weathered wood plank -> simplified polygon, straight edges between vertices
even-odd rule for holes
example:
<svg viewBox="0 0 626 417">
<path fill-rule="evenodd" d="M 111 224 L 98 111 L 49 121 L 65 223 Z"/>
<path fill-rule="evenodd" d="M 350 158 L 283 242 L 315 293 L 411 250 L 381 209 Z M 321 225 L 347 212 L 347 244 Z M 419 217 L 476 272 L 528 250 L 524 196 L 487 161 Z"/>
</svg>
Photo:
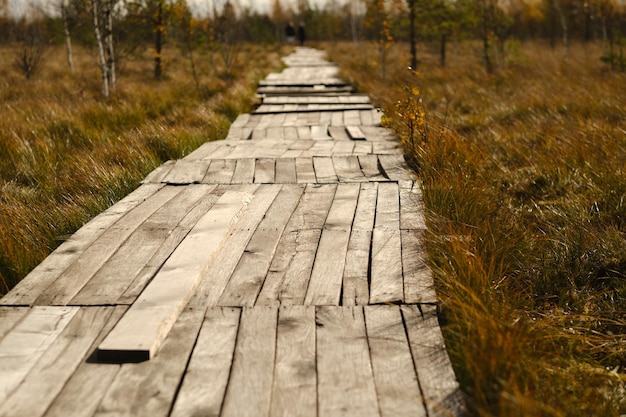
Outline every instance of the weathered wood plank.
<svg viewBox="0 0 626 417">
<path fill-rule="evenodd" d="M 387 182 L 378 184 L 378 195 L 376 209 L 375 229 L 399 230 L 400 207 L 399 196 L 399 189 L 396 183 Z"/>
<path fill-rule="evenodd" d="M 212 307 L 208 309 L 181 386 L 173 407 L 171 417 L 204 416 L 219 416 L 222 406 L 230 374 L 234 353 L 241 311 L 240 309 Z"/>
<path fill-rule="evenodd" d="M 236 166 L 236 161 L 233 159 L 222 159 L 220 160 L 212 160 L 204 177 L 202 180 L 203 183 L 214 184 L 230 184 L 233 177 Z"/>
<path fill-rule="evenodd" d="M 419 182 L 407 181 L 399 181 L 400 201 L 400 225 L 401 229 L 425 229 L 426 227 L 424 215 L 424 208 L 422 195 Z"/>
<path fill-rule="evenodd" d="M 254 183 L 261 184 L 273 184 L 275 179 L 275 161 L 276 160 L 272 159 L 261 158 L 256 160 L 255 169 Z"/>
<path fill-rule="evenodd" d="M 351 228 L 358 199 L 359 189 L 359 184 L 339 184 L 333 202 L 326 219 L 320 240 L 305 301 L 305 305 L 339 305 L 343 275 Z"/>
<path fill-rule="evenodd" d="M 269 307 L 243 308 L 230 380 L 227 390 L 221 415 L 223 417 L 263 417 L 269 415 L 275 362 L 277 322 L 278 309 Z M 256 376 L 251 378 L 250 374 Z"/>
<path fill-rule="evenodd" d="M 207 306 L 216 306 L 228 282 L 253 234 L 281 189 L 281 185 L 248 186 L 247 192 L 254 192 L 255 196 L 247 211 L 236 228 L 227 240 L 217 256 L 216 261 L 211 264 L 203 279 L 189 303 L 191 307 L 203 309 Z M 253 187 L 257 187 L 256 193 Z"/>
<path fill-rule="evenodd" d="M 378 157 L 375 155 L 359 155 L 358 158 L 362 171 L 367 178 L 372 182 L 376 182 L 387 181 L 387 177 L 384 177 L 379 166 L 378 161 Z"/>
<path fill-rule="evenodd" d="M 329 134 L 334 140 L 341 141 L 349 141 L 350 139 L 344 127 L 340 126 L 336 126 L 332 125 L 333 122 L 331 117 L 330 127 L 329 125 L 328 130 Z"/>
<path fill-rule="evenodd" d="M 355 143 L 351 141 L 335 141 L 334 145 L 332 149 L 332 156 L 352 156 L 354 152 Z"/>
<path fill-rule="evenodd" d="M 175 163 L 175 160 L 169 160 L 164 163 L 156 168 L 149 174 L 146 177 L 141 183 L 143 184 L 154 183 L 160 183 L 168 174 L 171 170 Z"/>
<path fill-rule="evenodd" d="M 289 186 L 285 185 L 272 204 L 248 244 L 219 301 L 219 305 L 226 306 L 253 306 L 266 276 L 281 236 L 303 193 L 302 186 Z"/>
<path fill-rule="evenodd" d="M 209 167 L 210 162 L 205 160 L 190 160 L 180 159 L 182 160 L 177 160 L 175 164 L 165 177 L 163 178 L 162 182 L 175 185 L 185 184 L 200 183 L 204 177 Z"/>
<path fill-rule="evenodd" d="M 140 361 L 152 358 L 194 291 L 207 267 L 213 260 L 233 226 L 237 223 L 253 197 L 249 194 L 241 192 L 227 191 L 216 203 L 207 214 L 203 216 L 166 262 L 160 271 L 125 315 L 98 348 L 98 355 L 102 360 L 113 361 Z"/>
<path fill-rule="evenodd" d="M 0 385 L 0 404 L 4 403 L 10 395 L 24 379 L 42 356 L 56 340 L 79 310 L 75 307 L 61 307 L 35 306 L 0 342 Z"/>
<path fill-rule="evenodd" d="M 204 318 L 204 310 L 185 309 L 178 318 L 169 335 L 165 340 L 157 356 L 151 360 L 136 364 L 123 364 L 98 407 L 94 417 L 114 416 L 143 417 L 164 417 L 168 415 L 193 348 L 201 325 Z"/>
<path fill-rule="evenodd" d="M 351 232 L 346 258 L 346 262 L 343 277 L 342 300 L 342 306 L 366 305 L 369 301 L 369 290 L 368 275 L 370 259 L 371 238 L 372 230 L 354 229 Z"/>
<path fill-rule="evenodd" d="M 231 184 L 248 184 L 253 183 L 254 179 L 255 165 L 255 158 L 243 158 L 236 160 L 236 165 L 235 170 L 233 176 L 231 180 Z"/>
<path fill-rule="evenodd" d="M 65 383 L 72 375 L 86 356 L 113 311 L 112 307 L 84 307 L 79 309 L 71 320 L 59 335 L 44 353 L 19 386 L 7 399 L 0 404 L 0 416 L 26 416 L 33 417 L 42 416 L 62 389 Z"/>
<path fill-rule="evenodd" d="M 28 307 L 17 307 L 14 306 L 10 307 L 0 307 L 0 340 L 30 311 Z"/>
<path fill-rule="evenodd" d="M 314 157 L 313 160 L 314 170 L 315 168 L 316 181 L 319 183 L 335 183 L 339 181 L 334 168 L 332 159 L 328 157 Z"/>
<path fill-rule="evenodd" d="M 131 284 L 185 216 L 196 205 L 200 199 L 215 188 L 215 186 L 192 185 L 187 187 L 180 193 L 161 207 L 146 220 L 137 229 L 120 247 L 105 264 L 69 303 L 75 305 L 99 305 L 114 304 Z"/>
<path fill-rule="evenodd" d="M 359 162 L 357 156 L 333 156 L 332 159 L 334 168 L 339 181 L 340 182 L 367 182 L 368 180 L 363 174 L 360 168 Z"/>
<path fill-rule="evenodd" d="M 378 183 L 365 183 L 360 185 L 360 188 L 357 207 L 355 214 L 353 225 L 353 229 L 372 231 L 374 227 L 378 189 Z"/>
<path fill-rule="evenodd" d="M 364 308 L 368 340 L 378 400 L 382 417 L 417 417 L 421 416 L 426 417 L 426 410 L 424 406 L 402 318 L 399 307 L 395 306 L 366 306 Z"/>
<path fill-rule="evenodd" d="M 432 272 L 427 263 L 424 242 L 422 236 L 425 230 L 401 230 L 402 248 L 402 264 L 404 279 L 404 299 L 406 304 L 421 303 L 430 303 L 434 304 L 438 302 L 436 294 Z"/>
<path fill-rule="evenodd" d="M 351 140 L 364 140 L 368 139 L 366 137 L 361 130 L 359 126 L 352 125 L 344 127 L 347 133 L 347 134 Z"/>
<path fill-rule="evenodd" d="M 373 153 L 373 149 L 372 142 L 366 141 L 357 141 L 355 142 L 354 143 L 354 147 L 353 154 L 356 155 L 366 155 L 371 154 Z"/>
<path fill-rule="evenodd" d="M 419 382 L 429 416 L 462 416 L 466 415 L 464 400 L 446 350 L 444 341 L 438 321 L 436 307 L 432 305 L 402 305 L 401 309 L 410 345 L 415 368 L 417 370 Z"/>
<path fill-rule="evenodd" d="M 400 154 L 393 155 L 379 155 L 378 159 L 387 177 L 392 180 L 396 181 L 409 180 L 413 180 L 412 176 L 409 172 L 403 156 Z"/>
<path fill-rule="evenodd" d="M 281 184 L 292 184 L 297 183 L 297 178 L 296 163 L 295 159 L 291 158 L 283 158 L 276 160 L 276 175 L 275 182 Z"/>
<path fill-rule="evenodd" d="M 83 254 L 87 248 L 103 234 L 110 227 L 127 213 L 150 197 L 164 186 L 160 184 L 147 184 L 140 187 L 123 199 L 96 217 L 81 228 L 62 244 L 22 280 L 19 284 L 0 300 L 0 304 L 7 305 L 32 305 L 46 288 L 50 286 L 68 266 Z"/>
<path fill-rule="evenodd" d="M 316 183 L 315 171 L 313 165 L 313 158 L 296 158 L 297 183 Z"/>
<path fill-rule="evenodd" d="M 366 333 L 362 307 L 342 307 L 320 306 L 316 308 L 318 395 L 318 414 L 325 417 L 344 416 L 374 417 L 379 416 L 378 405 Z"/>
<path fill-rule="evenodd" d="M 317 413 L 316 340 L 315 335 L 315 307 L 289 306 L 280 309 L 278 319 L 276 349 L 276 360 L 271 398 L 270 417 L 315 417 Z"/>
</svg>

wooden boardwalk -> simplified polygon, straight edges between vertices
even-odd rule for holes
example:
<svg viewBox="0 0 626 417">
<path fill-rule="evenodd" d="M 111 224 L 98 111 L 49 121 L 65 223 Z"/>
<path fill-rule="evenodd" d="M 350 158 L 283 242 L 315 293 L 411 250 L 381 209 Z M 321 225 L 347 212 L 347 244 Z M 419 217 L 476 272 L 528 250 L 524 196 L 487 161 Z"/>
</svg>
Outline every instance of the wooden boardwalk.
<svg viewBox="0 0 626 417">
<path fill-rule="evenodd" d="M 463 400 L 445 349 L 436 314 L 436 301 L 431 274 L 425 263 L 422 236 L 425 228 L 419 184 L 406 168 L 397 139 L 380 125 L 380 115 L 366 96 L 356 94 L 337 77 L 337 68 L 324 60 L 323 52 L 301 47 L 284 61 L 289 66 L 280 74 L 271 74 L 258 88 L 263 102 L 254 113 L 238 116 L 225 140 L 207 143 L 182 160 L 168 162 L 151 173 L 138 189 L 91 221 L 60 246 L 0 302 L 0 416 L 321 416 L 462 416 Z"/>
</svg>

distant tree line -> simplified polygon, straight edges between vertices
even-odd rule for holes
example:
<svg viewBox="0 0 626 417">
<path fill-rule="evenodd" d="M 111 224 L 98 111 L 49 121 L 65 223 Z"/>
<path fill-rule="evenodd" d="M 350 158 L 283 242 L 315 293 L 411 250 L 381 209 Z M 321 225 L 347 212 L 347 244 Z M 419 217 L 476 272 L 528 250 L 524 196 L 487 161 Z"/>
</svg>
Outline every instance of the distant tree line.
<svg viewBox="0 0 626 417">
<path fill-rule="evenodd" d="M 247 42 L 284 42 L 284 29 L 288 22 L 305 25 L 308 39 L 314 41 L 365 40 L 379 42 L 383 72 L 386 50 L 392 42 L 410 42 L 411 65 L 417 68 L 419 60 L 416 42 L 438 43 L 441 66 L 446 64 L 446 46 L 451 40 L 478 39 L 482 42 L 483 59 L 487 70 L 491 71 L 505 52 L 505 41 L 512 39 L 520 40 L 541 39 L 561 48 L 566 59 L 571 41 L 602 41 L 606 52 L 602 59 L 612 66 L 624 69 L 625 61 L 623 50 L 626 43 L 626 7 L 622 0 L 330 0 L 322 7 L 313 7 L 308 0 L 273 0 L 269 13 L 265 14 L 240 6 L 236 0 L 213 0 L 211 10 L 204 10 L 203 16 L 190 9 L 185 0 L 51 0 L 46 8 L 32 9 L 21 18 L 14 18 L 7 0 L 0 0 L 0 44 L 15 43 L 22 45 L 15 64 L 28 79 L 37 70 L 44 47 L 48 44 L 66 44 L 68 71 L 74 71 L 71 46 L 75 44 L 97 49 L 102 77 L 102 93 L 107 98 L 116 81 L 116 60 L 138 49 L 152 48 L 154 63 L 154 78 L 161 78 L 163 70 L 163 49 L 166 44 L 177 45 L 188 57 L 196 83 L 195 56 L 199 51 L 218 52 L 229 72 L 241 44 Z"/>
</svg>

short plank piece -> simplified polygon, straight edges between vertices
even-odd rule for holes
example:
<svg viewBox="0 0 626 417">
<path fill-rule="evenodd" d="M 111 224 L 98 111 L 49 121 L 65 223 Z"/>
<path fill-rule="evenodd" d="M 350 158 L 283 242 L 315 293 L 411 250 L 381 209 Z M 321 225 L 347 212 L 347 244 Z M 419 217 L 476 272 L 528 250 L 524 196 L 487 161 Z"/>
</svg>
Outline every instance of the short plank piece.
<svg viewBox="0 0 626 417">
<path fill-rule="evenodd" d="M 275 182 L 279 184 L 292 184 L 297 183 L 297 177 L 296 164 L 295 159 L 291 158 L 282 158 L 276 160 L 276 175 Z"/>
<path fill-rule="evenodd" d="M 254 183 L 259 184 L 273 184 L 275 181 L 275 160 L 273 159 L 261 158 L 256 160 L 255 170 Z"/>
<path fill-rule="evenodd" d="M 254 179 L 255 165 L 255 158 L 242 158 L 236 160 L 236 164 L 235 169 L 233 176 L 231 180 L 231 184 L 249 184 L 253 183 Z"/>
<path fill-rule="evenodd" d="M 334 113 L 331 113 L 331 120 L 330 124 L 332 124 L 328 127 L 328 131 L 330 135 L 334 140 L 341 141 L 348 141 L 351 139 L 350 138 L 345 129 L 343 126 L 339 126 L 333 125 L 333 121 Z"/>
<path fill-rule="evenodd" d="M 7 305 L 31 305 L 54 280 L 95 241 L 110 227 L 125 214 L 143 202 L 164 186 L 160 184 L 147 184 L 141 186 L 126 197 L 96 217 L 81 228 L 62 244 L 46 258 L 4 297 L 0 300 L 0 304 Z"/>
<path fill-rule="evenodd" d="M 346 262 L 343 277 L 342 300 L 342 305 L 348 306 L 361 305 L 366 305 L 369 301 L 369 290 L 368 277 L 372 230 L 352 229 L 346 257 Z"/>
<path fill-rule="evenodd" d="M 113 311 L 114 307 L 83 307 L 78 310 L 72 319 L 41 357 L 19 386 L 4 402 L 0 403 L 0 416 L 27 416 L 31 417 L 42 416 L 62 389 L 64 385 L 88 354 L 90 349 Z"/>
<path fill-rule="evenodd" d="M 219 301 L 219 305 L 226 306 L 253 306 L 266 276 L 280 238 L 303 193 L 302 186 L 289 186 L 285 185 L 274 201 L 249 242 Z"/>
<path fill-rule="evenodd" d="M 114 305 L 118 299 L 141 272 L 144 267 L 174 230 L 177 225 L 198 202 L 204 196 L 215 188 L 215 186 L 202 185 L 190 185 L 175 197 L 166 203 L 141 225 L 137 229 L 120 247 L 117 251 L 70 302 L 74 305 Z"/>
<path fill-rule="evenodd" d="M 432 272 L 427 263 L 423 237 L 424 230 L 401 230 L 402 250 L 402 263 L 404 279 L 404 300 L 406 304 L 421 303 L 430 303 L 434 304 L 438 302 L 436 294 Z"/>
<path fill-rule="evenodd" d="M 315 171 L 316 179 L 318 183 L 334 183 L 338 182 L 338 178 L 335 171 L 331 157 L 313 157 L 313 163 Z"/>
<path fill-rule="evenodd" d="M 210 162 L 205 160 L 186 160 L 182 159 L 177 161 L 167 175 L 163 178 L 162 182 L 169 184 L 178 185 L 185 184 L 200 183 L 206 174 Z"/>
<path fill-rule="evenodd" d="M 315 307 L 293 306 L 288 306 L 280 308 L 278 319 L 276 349 L 276 361 L 274 375 L 270 416 L 275 417 L 313 417 L 317 416 L 316 340 Z"/>
<path fill-rule="evenodd" d="M 395 181 L 408 180 L 413 180 L 413 177 L 409 174 L 407 165 L 404 160 L 404 157 L 400 154 L 395 155 L 392 154 L 388 155 L 378 155 L 379 162 L 388 178 Z"/>
<path fill-rule="evenodd" d="M 333 156 L 332 159 L 336 174 L 340 182 L 367 182 L 368 180 L 363 174 L 360 168 L 359 162 L 357 156 Z"/>
<path fill-rule="evenodd" d="M 366 137 L 361 130 L 359 126 L 352 125 L 344 127 L 347 133 L 347 134 L 351 140 L 355 140 L 359 141 L 368 139 Z"/>
<path fill-rule="evenodd" d="M 42 356 L 56 340 L 80 309 L 76 307 L 61 307 L 35 306 L 0 342 L 0 385 L 0 404 L 4 403 L 9 396 L 28 374 Z"/>
<path fill-rule="evenodd" d="M 378 183 L 365 183 L 360 184 L 360 188 L 357 207 L 353 224 L 353 229 L 372 231 L 374 227 L 374 221 L 375 221 L 378 187 Z"/>
<path fill-rule="evenodd" d="M 381 171 L 381 168 L 378 163 L 378 157 L 375 155 L 359 155 L 358 158 L 362 171 L 367 178 L 368 178 L 370 182 L 379 182 L 388 180 Z"/>
<path fill-rule="evenodd" d="M 427 417 L 412 359 L 411 353 L 400 310 L 398 306 L 382 306 L 364 306 L 368 340 L 372 363 L 378 400 L 382 417 Z"/>
<path fill-rule="evenodd" d="M 447 352 L 437 316 L 436 305 L 402 305 L 401 309 L 408 337 L 414 363 L 418 376 L 419 382 L 429 416 L 465 416 L 466 412 L 464 400 Z"/>
<path fill-rule="evenodd" d="M 318 396 L 318 414 L 325 417 L 346 416 L 372 417 L 379 416 L 378 405 L 366 333 L 363 311 L 361 307 L 352 307 L 320 306 L 316 308 Z"/>
<path fill-rule="evenodd" d="M 94 417 L 122 416 L 133 417 L 167 417 L 169 413 L 199 333 L 204 317 L 204 311 L 187 308 L 180 314 L 169 335 L 165 340 L 157 356 L 152 360 L 141 363 L 123 364 L 98 407 Z"/>
<path fill-rule="evenodd" d="M 140 361 L 152 358 L 187 302 L 232 228 L 237 223 L 253 197 L 249 194 L 241 192 L 227 191 L 198 223 L 169 258 L 160 271 L 114 329 L 98 348 L 98 355 L 101 360 L 110 361 Z"/>
<path fill-rule="evenodd" d="M 167 175 L 175 164 L 175 160 L 169 160 L 153 170 L 141 183 L 143 184 L 154 183 L 160 183 Z"/>
<path fill-rule="evenodd" d="M 60 277 L 47 288 L 34 302 L 39 305 L 66 305 L 106 262 L 132 233 L 148 218 L 162 206 L 182 191 L 181 187 L 170 187 L 163 188 L 112 225 L 67 268 Z"/>
<path fill-rule="evenodd" d="M 359 184 L 339 184 L 331 207 L 322 232 L 305 301 L 305 305 L 339 305 L 341 289 L 351 228 L 358 199 L 359 189 Z"/>
<path fill-rule="evenodd" d="M 426 226 L 424 216 L 424 207 L 422 195 L 419 182 L 409 181 L 399 181 L 400 199 L 400 228 L 404 230 L 409 229 L 426 229 Z"/>
<path fill-rule="evenodd" d="M 316 183 L 315 171 L 313 165 L 313 158 L 296 158 L 296 164 L 297 182 L 303 184 L 312 183 Z"/>
<path fill-rule="evenodd" d="M 354 147 L 353 154 L 356 155 L 368 155 L 373 153 L 373 149 L 372 142 L 366 141 L 356 141 L 358 142 L 354 142 Z"/>
<path fill-rule="evenodd" d="M 370 125 L 374 125 L 374 119 L 372 113 L 372 109 L 367 109 L 369 110 L 361 110 L 360 112 L 361 124 L 364 125 L 368 126 Z"/>
<path fill-rule="evenodd" d="M 236 160 L 230 159 L 222 159 L 220 160 L 212 160 L 208 169 L 205 176 L 202 181 L 203 183 L 214 184 L 230 184 L 236 167 Z"/>
<path fill-rule="evenodd" d="M 338 127 L 342 126 L 343 127 L 345 125 L 344 120 L 344 112 L 342 111 L 336 111 L 338 112 L 333 112 L 331 118 L 331 126 Z"/>
<path fill-rule="evenodd" d="M 375 225 L 372 239 L 370 304 L 397 302 L 403 300 L 403 282 L 401 248 L 401 239 L 399 225 L 399 200 L 397 183 L 380 183 L 378 189 Z"/>
<path fill-rule="evenodd" d="M 240 309 L 230 308 L 210 307 L 207 311 L 196 343 L 171 415 L 173 417 L 200 416 L 219 416 L 223 402 L 232 364 L 240 317 Z"/>
<path fill-rule="evenodd" d="M 121 365 L 109 364 L 99 364 L 92 361 L 92 353 L 88 359 L 83 361 L 62 388 L 59 394 L 45 413 L 45 417 L 92 417 L 113 380 L 121 368 Z M 107 320 L 89 351 L 93 352 L 93 350 L 109 332 L 127 310 L 127 306 L 112 307 L 112 311 Z"/>
<path fill-rule="evenodd" d="M 334 145 L 332 149 L 332 156 L 352 156 L 355 147 L 355 143 L 351 141 L 335 141 Z"/>
<path fill-rule="evenodd" d="M 264 417 L 269 415 L 275 363 L 277 320 L 278 309 L 271 307 L 255 307 L 243 309 L 235 350 L 234 361 L 221 415 L 223 417 Z"/>
<path fill-rule="evenodd" d="M 346 126 L 357 126 L 361 124 L 361 122 L 360 115 L 358 110 L 349 110 L 344 112 L 344 121 Z"/>
</svg>

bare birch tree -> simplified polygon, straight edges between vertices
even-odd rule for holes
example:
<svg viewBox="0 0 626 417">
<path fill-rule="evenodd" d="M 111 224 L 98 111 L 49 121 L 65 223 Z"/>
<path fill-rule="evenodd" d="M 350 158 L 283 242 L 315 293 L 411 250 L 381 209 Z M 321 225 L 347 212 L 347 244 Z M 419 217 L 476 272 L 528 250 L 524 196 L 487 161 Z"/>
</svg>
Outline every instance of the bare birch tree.
<svg viewBox="0 0 626 417">
<path fill-rule="evenodd" d="M 116 0 L 90 0 L 96 40 L 98 45 L 99 59 L 99 66 L 101 70 L 102 80 L 102 94 L 104 98 L 110 98 L 110 90 L 114 88 L 116 83 L 115 66 L 115 57 L 113 32 L 114 10 Z"/>
</svg>

